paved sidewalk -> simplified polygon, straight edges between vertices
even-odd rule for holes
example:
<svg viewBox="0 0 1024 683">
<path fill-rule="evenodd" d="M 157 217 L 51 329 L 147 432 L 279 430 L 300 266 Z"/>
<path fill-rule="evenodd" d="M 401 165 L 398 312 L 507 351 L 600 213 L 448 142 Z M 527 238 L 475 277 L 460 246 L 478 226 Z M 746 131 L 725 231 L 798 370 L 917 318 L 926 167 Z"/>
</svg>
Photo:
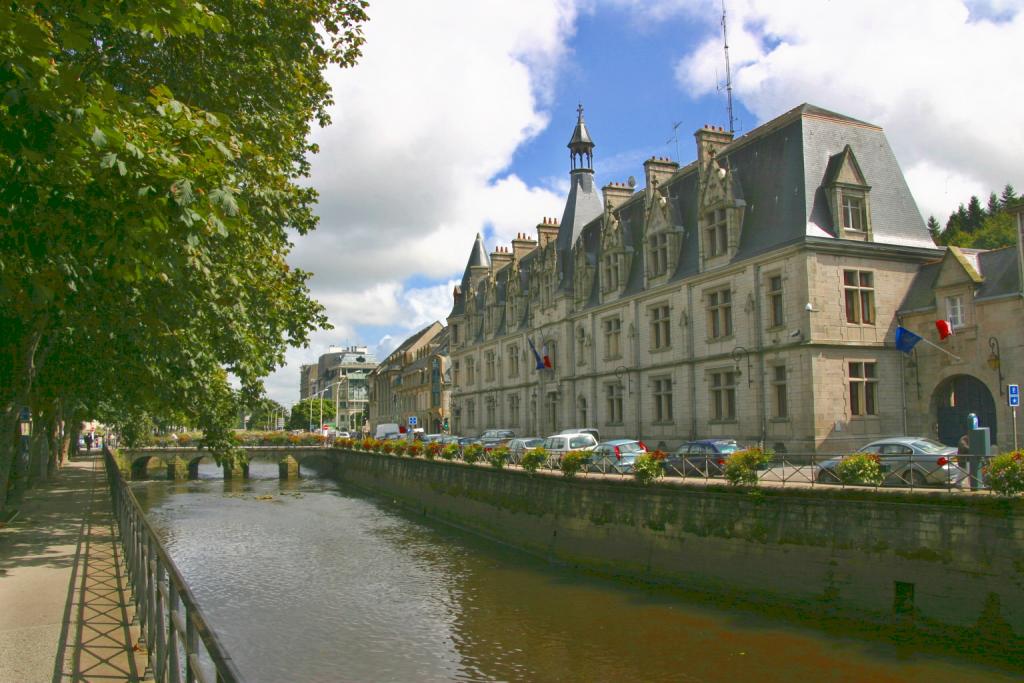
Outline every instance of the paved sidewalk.
<svg viewBox="0 0 1024 683">
<path fill-rule="evenodd" d="M 0 531 L 0 683 L 58 683 L 86 681 L 139 681 L 145 671 L 144 652 L 132 646 L 139 641 L 137 627 L 129 625 L 132 614 L 120 546 L 114 543 L 115 533 L 101 457 L 97 455 L 68 463 L 54 481 L 29 492 L 21 507 L 20 515 Z"/>
</svg>

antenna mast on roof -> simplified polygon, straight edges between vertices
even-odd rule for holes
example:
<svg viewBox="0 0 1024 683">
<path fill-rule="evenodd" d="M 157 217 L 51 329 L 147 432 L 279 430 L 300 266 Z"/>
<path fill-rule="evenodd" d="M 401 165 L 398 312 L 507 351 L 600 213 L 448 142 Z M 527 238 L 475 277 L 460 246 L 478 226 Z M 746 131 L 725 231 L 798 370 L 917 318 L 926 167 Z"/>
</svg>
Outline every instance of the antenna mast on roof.
<svg viewBox="0 0 1024 683">
<path fill-rule="evenodd" d="M 729 56 L 729 50 L 727 34 L 727 25 L 725 0 L 722 0 L 722 18 L 721 22 L 723 31 L 723 38 L 726 74 L 727 105 L 729 124 L 729 131 L 731 135 L 735 132 L 732 94 L 731 75 L 731 70 Z"/>
</svg>

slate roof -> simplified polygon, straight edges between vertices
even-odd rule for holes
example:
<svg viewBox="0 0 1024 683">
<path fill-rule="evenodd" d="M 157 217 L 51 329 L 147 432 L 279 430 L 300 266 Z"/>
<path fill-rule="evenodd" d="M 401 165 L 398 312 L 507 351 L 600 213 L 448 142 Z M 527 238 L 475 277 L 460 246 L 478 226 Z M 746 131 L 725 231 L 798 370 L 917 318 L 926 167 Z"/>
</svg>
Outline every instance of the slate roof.
<svg viewBox="0 0 1024 683">
<path fill-rule="evenodd" d="M 999 249 L 975 252 L 982 280 L 975 291 L 974 300 L 977 302 L 1019 293 L 1021 288 L 1017 248 L 1013 245 Z M 944 260 L 940 260 L 926 264 L 920 268 L 906 296 L 899 309 L 900 314 L 923 310 L 934 309 L 936 305 L 934 287 Z"/>
<path fill-rule="evenodd" d="M 739 261 L 798 242 L 835 238 L 837 234 L 823 185 L 827 182 L 830 168 L 848 145 L 868 186 L 874 245 L 893 245 L 921 248 L 935 247 L 882 128 L 808 104 L 802 104 L 727 144 L 716 156 L 716 161 L 731 172 L 735 199 L 741 199 L 745 206 L 740 242 L 732 260 Z M 589 168 L 571 171 L 572 182 L 558 236 L 560 291 L 571 291 L 574 262 L 572 248 L 581 238 L 590 263 L 600 264 L 603 202 Z M 689 277 L 699 273 L 699 172 L 695 161 L 680 169 L 659 187 L 668 193 L 671 222 L 682 236 L 672 281 Z M 641 190 L 619 207 L 618 216 L 625 246 L 633 255 L 622 296 L 627 297 L 643 290 L 646 254 L 643 245 L 646 193 Z M 596 305 L 599 300 L 599 272 L 586 305 Z M 524 272 L 539 248 L 522 258 Z M 452 314 L 462 313 L 464 309 L 457 297 Z"/>
</svg>

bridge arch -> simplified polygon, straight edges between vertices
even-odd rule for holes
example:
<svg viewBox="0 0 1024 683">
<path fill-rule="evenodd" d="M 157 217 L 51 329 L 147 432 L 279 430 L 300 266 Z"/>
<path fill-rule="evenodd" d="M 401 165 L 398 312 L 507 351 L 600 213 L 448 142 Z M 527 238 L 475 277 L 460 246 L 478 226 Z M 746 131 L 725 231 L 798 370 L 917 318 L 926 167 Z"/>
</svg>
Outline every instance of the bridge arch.
<svg viewBox="0 0 1024 683">
<path fill-rule="evenodd" d="M 145 480 L 151 478 L 153 472 L 158 472 L 166 475 L 167 465 L 164 459 L 156 455 L 148 454 L 135 458 L 131 463 L 131 480 Z"/>
</svg>

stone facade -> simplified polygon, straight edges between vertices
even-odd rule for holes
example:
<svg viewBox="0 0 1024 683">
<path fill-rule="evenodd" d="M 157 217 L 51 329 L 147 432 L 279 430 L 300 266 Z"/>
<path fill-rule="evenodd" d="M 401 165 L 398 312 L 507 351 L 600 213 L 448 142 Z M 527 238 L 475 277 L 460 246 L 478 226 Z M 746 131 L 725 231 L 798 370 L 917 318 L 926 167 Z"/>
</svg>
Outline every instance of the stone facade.
<svg viewBox="0 0 1024 683">
<path fill-rule="evenodd" d="M 366 422 L 369 411 L 369 377 L 372 370 L 377 367 L 377 362 L 365 346 L 333 347 L 327 353 L 320 356 L 317 364 L 303 365 L 300 371 L 300 399 L 320 397 L 335 404 L 338 416 L 337 427 L 342 430 L 359 431 Z"/>
<path fill-rule="evenodd" d="M 370 424 L 371 430 L 381 423 L 395 423 L 408 427 L 410 417 L 415 416 L 417 425 L 428 433 L 441 433 L 449 419 L 450 389 L 449 366 L 449 338 L 447 328 L 436 320 L 401 343 L 371 375 Z"/>
<path fill-rule="evenodd" d="M 683 167 L 663 157 L 645 161 L 645 188 L 611 182 L 598 197 L 590 163 L 593 146 L 581 114 L 569 146 L 572 159 L 570 191 L 561 221 L 547 217 L 536 226 L 536 239 L 524 234 L 488 255 L 478 235 L 449 317 L 453 380 L 453 432 L 472 435 L 497 426 L 540 437 L 567 427 L 598 427 L 603 438 L 643 438 L 649 446 L 673 447 L 693 438 L 732 437 L 790 452 L 849 451 L 876 436 L 904 432 L 903 354 L 892 347 L 898 313 L 923 264 L 939 257 L 881 128 L 804 104 L 740 138 L 708 125 L 696 132 L 697 160 Z"/>
<path fill-rule="evenodd" d="M 1013 245 L 999 250 L 981 251 L 950 247 L 944 256 L 922 268 L 914 287 L 901 307 L 900 316 L 903 326 L 940 348 L 919 341 L 902 367 L 907 399 L 908 428 L 911 433 L 928 435 L 953 445 L 966 430 L 966 415 L 973 412 L 978 415 L 981 426 L 989 427 L 993 442 L 1004 450 L 1014 447 L 1013 414 L 1007 400 L 1007 383 L 1020 383 L 1024 376 L 1024 294 L 1020 252 Z M 953 335 L 942 341 L 934 324 L 936 320 L 951 321 Z M 1018 446 L 1024 441 L 1018 436 Z"/>
</svg>

